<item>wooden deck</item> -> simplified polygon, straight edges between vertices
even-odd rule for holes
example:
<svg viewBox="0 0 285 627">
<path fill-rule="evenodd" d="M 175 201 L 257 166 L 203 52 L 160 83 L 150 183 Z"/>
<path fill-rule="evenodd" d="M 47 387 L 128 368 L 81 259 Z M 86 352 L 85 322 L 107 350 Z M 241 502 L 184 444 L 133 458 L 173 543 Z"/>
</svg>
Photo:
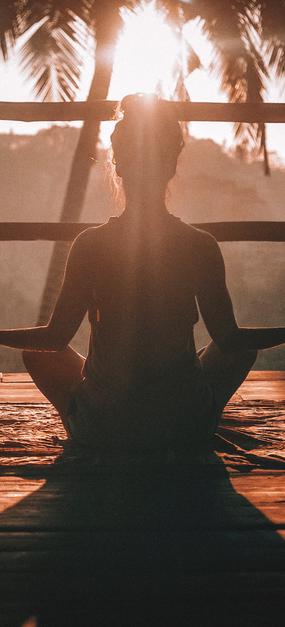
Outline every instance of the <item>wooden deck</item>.
<svg viewBox="0 0 285 627">
<path fill-rule="evenodd" d="M 0 468 L 0 595 L 0 627 L 77 626 L 136 627 L 141 625 L 211 627 L 276 627 L 284 623 L 285 546 L 284 465 L 280 456 L 284 450 L 285 372 L 252 372 L 230 403 L 221 430 L 222 435 L 235 433 L 238 454 L 232 452 L 229 437 L 225 437 L 226 450 L 204 464 L 196 460 L 191 463 L 93 465 L 78 458 L 61 465 L 48 456 L 44 427 L 54 419 L 50 407 L 25 374 L 2 374 L 0 380 L 0 403 L 4 424 L 2 436 L 3 462 Z M 20 421 L 23 415 L 22 449 L 16 449 L 7 438 L 16 418 Z M 39 457 L 33 452 L 33 433 L 29 433 L 29 415 L 37 414 L 42 433 L 36 446 Z M 249 462 L 241 463 L 242 451 L 249 455 Z M 260 449 L 267 454 L 257 462 Z M 275 437 L 273 446 L 269 437 L 271 431 Z"/>
</svg>

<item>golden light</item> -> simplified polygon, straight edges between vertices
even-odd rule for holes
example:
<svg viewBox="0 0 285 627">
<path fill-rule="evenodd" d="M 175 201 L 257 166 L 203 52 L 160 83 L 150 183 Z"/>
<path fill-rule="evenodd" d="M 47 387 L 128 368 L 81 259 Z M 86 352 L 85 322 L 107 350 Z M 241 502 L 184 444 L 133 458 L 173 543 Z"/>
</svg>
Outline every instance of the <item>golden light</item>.
<svg viewBox="0 0 285 627">
<path fill-rule="evenodd" d="M 173 97 L 178 77 L 179 66 L 187 76 L 187 42 L 201 56 L 204 68 L 210 60 L 210 49 L 202 34 L 201 25 L 195 20 L 191 26 L 187 25 L 180 32 L 176 32 L 167 21 L 164 12 L 156 8 L 156 2 L 144 2 L 133 12 L 126 9 L 122 11 L 124 27 L 118 42 L 111 84 L 108 96 L 109 99 L 120 100 L 125 95 L 139 92 L 148 93 L 152 92 L 169 99 Z M 202 97 L 199 98 L 199 78 L 201 72 L 194 71 L 190 85 L 192 100 L 208 100 L 205 96 L 205 88 L 200 89 Z M 109 145 L 111 124 L 102 124 L 101 139 L 103 145 Z"/>
<path fill-rule="evenodd" d="M 124 22 L 124 27 L 118 42 L 112 78 L 108 96 L 109 99 L 120 100 L 127 94 L 140 93 L 157 93 L 163 97 L 170 98 L 175 87 L 175 69 L 180 51 L 181 42 L 174 31 L 166 21 L 165 15 L 162 11 L 158 11 L 154 2 L 144 2 L 133 12 L 126 9 L 121 12 Z M 108 146 L 110 142 L 110 134 L 113 128 L 113 123 L 102 123 L 101 128 L 101 141 L 103 145 Z"/>
<path fill-rule="evenodd" d="M 45 485 L 46 481 L 43 479 L 35 480 L 31 479 L 27 480 L 20 477 L 17 478 L 17 482 L 15 484 L 15 477 L 2 477 L 1 482 L 0 510 L 0 514 L 4 513 L 5 511 L 18 505 L 20 502 L 29 497 L 35 492 L 41 489 Z"/>
<path fill-rule="evenodd" d="M 124 21 L 124 28 L 118 43 L 112 83 L 110 89 L 110 98 L 120 98 L 128 93 L 143 92 L 155 92 L 159 90 L 166 98 L 170 96 L 175 83 L 174 73 L 180 46 L 179 38 L 167 23 L 163 12 L 156 9 L 155 2 L 148 3 L 144 2 L 135 12 L 124 10 L 122 14 Z"/>
</svg>

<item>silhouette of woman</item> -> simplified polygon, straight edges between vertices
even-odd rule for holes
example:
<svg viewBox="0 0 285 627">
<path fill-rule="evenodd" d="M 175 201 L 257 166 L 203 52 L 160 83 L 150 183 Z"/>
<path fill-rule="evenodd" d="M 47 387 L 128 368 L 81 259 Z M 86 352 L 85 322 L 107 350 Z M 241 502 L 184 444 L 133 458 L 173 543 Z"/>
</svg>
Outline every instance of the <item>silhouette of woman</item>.
<svg viewBox="0 0 285 627">
<path fill-rule="evenodd" d="M 58 410 L 68 434 L 81 445 L 92 446 L 100 453 L 158 451 L 188 454 L 192 451 L 210 451 L 213 446 L 213 438 L 221 412 L 228 400 L 244 379 L 256 359 L 257 350 L 285 342 L 285 328 L 251 329 L 238 327 L 225 281 L 224 262 L 216 240 L 207 233 L 187 225 L 166 211 L 165 200 L 167 184 L 175 174 L 178 157 L 183 147 L 181 128 L 166 103 L 153 98 L 137 95 L 124 98 L 121 104 L 123 118 L 118 122 L 112 135 L 112 145 L 117 175 L 122 179 L 126 202 L 122 215 L 97 228 L 89 228 L 78 236 L 71 247 L 61 292 L 49 323 L 41 327 L 0 331 L 0 344 L 22 349 L 25 366 L 38 387 Z M 89 350 L 86 360 L 68 345 L 87 311 L 91 327 Z M 193 328 L 198 319 L 197 304 L 213 341 L 197 355 L 193 337 Z"/>
</svg>

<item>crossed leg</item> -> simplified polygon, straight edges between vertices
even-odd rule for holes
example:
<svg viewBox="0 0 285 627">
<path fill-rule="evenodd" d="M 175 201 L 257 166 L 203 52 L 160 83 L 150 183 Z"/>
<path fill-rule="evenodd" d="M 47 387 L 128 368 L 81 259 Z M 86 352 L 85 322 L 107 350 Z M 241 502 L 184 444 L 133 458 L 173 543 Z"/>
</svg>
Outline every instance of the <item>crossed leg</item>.
<svg viewBox="0 0 285 627">
<path fill-rule="evenodd" d="M 212 340 L 209 344 L 198 352 L 198 356 L 203 370 L 207 379 L 215 391 L 215 396 L 220 413 L 222 412 L 228 401 L 244 380 L 255 362 L 257 355 L 257 350 L 242 350 L 224 354 Z"/>
<path fill-rule="evenodd" d="M 23 351 L 23 361 L 26 368 L 38 388 L 48 399 L 58 411 L 66 429 L 67 427 L 65 419 L 73 390 L 77 387 L 82 378 L 82 369 L 85 361 L 84 357 L 68 346 L 65 350 L 56 352 L 28 351 Z M 226 404 L 244 380 L 256 360 L 257 354 L 256 350 L 238 351 L 231 353 L 223 353 L 213 341 L 198 352 L 202 369 L 209 382 L 214 387 L 218 410 L 221 414 Z"/>
<path fill-rule="evenodd" d="M 72 392 L 82 379 L 82 369 L 85 361 L 84 357 L 68 346 L 65 350 L 56 352 L 38 351 L 23 351 L 22 355 L 24 364 L 27 370 L 38 388 L 48 399 L 58 411 L 66 429 L 65 415 L 66 416 Z"/>
</svg>

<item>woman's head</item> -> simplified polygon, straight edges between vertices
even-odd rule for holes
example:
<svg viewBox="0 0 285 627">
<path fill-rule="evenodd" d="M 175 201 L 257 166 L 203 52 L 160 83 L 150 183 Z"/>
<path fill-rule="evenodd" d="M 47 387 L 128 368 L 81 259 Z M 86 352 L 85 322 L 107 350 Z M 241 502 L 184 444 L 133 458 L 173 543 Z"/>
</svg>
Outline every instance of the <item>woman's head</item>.
<svg viewBox="0 0 285 627">
<path fill-rule="evenodd" d="M 181 128 L 169 105 L 155 96 L 146 96 L 138 94 L 124 97 L 119 108 L 124 117 L 117 123 L 111 138 L 113 153 L 113 158 L 118 176 L 122 177 L 124 184 L 128 186 L 141 183 L 143 185 L 154 183 L 161 186 L 166 186 L 168 182 L 175 174 L 178 157 L 184 145 Z"/>
</svg>

